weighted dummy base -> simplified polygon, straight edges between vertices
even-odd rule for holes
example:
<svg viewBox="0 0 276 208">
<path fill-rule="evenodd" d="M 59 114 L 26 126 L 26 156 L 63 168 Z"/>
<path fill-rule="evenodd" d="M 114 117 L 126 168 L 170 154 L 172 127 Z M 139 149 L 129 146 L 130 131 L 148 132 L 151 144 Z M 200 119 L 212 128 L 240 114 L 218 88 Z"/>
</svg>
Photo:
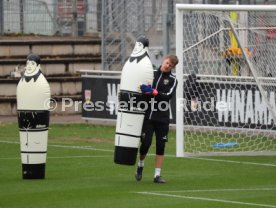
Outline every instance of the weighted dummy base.
<svg viewBox="0 0 276 208">
<path fill-rule="evenodd" d="M 45 164 L 22 164 L 22 173 L 23 179 L 44 179 L 45 177 Z"/>
<path fill-rule="evenodd" d="M 124 147 L 119 146 L 115 146 L 114 158 L 114 162 L 117 164 L 128 165 L 135 165 L 136 161 L 137 153 L 138 152 L 138 148 Z"/>
</svg>

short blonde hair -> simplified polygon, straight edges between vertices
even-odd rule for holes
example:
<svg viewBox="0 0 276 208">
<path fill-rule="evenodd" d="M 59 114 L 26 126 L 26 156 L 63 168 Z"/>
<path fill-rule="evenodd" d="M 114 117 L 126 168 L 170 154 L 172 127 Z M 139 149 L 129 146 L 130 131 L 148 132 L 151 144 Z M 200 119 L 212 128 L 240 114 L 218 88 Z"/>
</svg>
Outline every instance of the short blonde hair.
<svg viewBox="0 0 276 208">
<path fill-rule="evenodd" d="M 167 59 L 169 59 L 174 66 L 176 66 L 179 62 L 178 57 L 174 55 L 170 55 L 172 54 L 165 56 L 164 60 Z"/>
</svg>

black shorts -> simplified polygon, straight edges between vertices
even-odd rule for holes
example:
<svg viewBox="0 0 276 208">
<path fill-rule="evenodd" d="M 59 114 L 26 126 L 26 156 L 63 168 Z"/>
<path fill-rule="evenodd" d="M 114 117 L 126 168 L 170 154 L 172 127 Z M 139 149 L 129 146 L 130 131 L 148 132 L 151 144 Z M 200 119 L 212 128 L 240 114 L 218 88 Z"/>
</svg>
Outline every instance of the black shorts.
<svg viewBox="0 0 276 208">
<path fill-rule="evenodd" d="M 143 155 L 147 154 L 148 151 L 152 143 L 153 134 L 155 133 L 156 139 L 156 154 L 159 155 L 164 155 L 165 145 L 165 144 L 168 140 L 169 124 L 153 121 L 146 119 L 145 118 L 143 125 L 141 141 L 140 154 Z"/>
</svg>

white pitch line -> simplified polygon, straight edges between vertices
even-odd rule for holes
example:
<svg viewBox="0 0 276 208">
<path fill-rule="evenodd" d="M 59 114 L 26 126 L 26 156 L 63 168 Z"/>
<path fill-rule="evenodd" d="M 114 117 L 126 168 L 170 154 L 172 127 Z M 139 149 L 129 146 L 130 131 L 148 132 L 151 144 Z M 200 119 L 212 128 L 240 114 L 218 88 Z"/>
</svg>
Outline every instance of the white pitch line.
<svg viewBox="0 0 276 208">
<path fill-rule="evenodd" d="M 13 141 L 8 141 L 0 140 L 0 143 L 15 144 L 19 144 L 19 142 Z"/>
<path fill-rule="evenodd" d="M 82 158 L 99 158 L 106 157 L 110 157 L 110 155 L 93 155 L 95 156 L 89 155 L 85 155 L 83 156 L 59 156 L 47 157 L 47 159 L 67 159 Z M 1 158 L 0 156 L 0 160 L 17 160 L 22 159 L 18 157 L 10 158 Z"/>
<path fill-rule="evenodd" d="M 247 189 L 205 189 L 191 190 L 193 189 L 189 190 L 183 190 L 167 191 L 159 191 L 157 192 L 162 192 L 162 193 L 166 192 L 177 193 L 189 193 L 206 192 L 231 192 L 248 191 L 276 191 L 276 188 L 249 188 Z"/>
<path fill-rule="evenodd" d="M 54 145 L 48 144 L 48 146 L 53 147 L 63 148 L 76 149 L 82 149 L 89 150 L 100 151 L 109 152 L 113 152 L 113 150 L 103 149 L 94 148 L 90 146 L 78 146 L 62 145 Z M 0 143 L 15 144 L 19 144 L 19 142 L 13 141 L 6 141 L 0 140 Z"/>
<path fill-rule="evenodd" d="M 261 163 L 247 162 L 228 160 L 216 159 L 197 157 L 187 157 L 183 159 L 193 159 L 211 161 L 218 162 L 222 162 L 240 164 L 252 165 L 261 166 L 276 167 L 276 164 Z M 47 145 L 49 146 L 63 148 L 79 149 L 90 150 L 99 151 L 110 152 L 114 152 L 113 150 L 103 149 L 94 148 L 89 146 L 78 146 L 60 145 Z M 0 140 L 0 143 L 6 143 L 15 144 L 19 144 L 19 142 L 11 141 L 6 141 Z M 165 155 L 165 157 L 175 157 L 175 155 Z M 148 154 L 148 156 L 155 156 L 155 154 Z"/>
<path fill-rule="evenodd" d="M 19 160 L 21 158 L 17 157 L 18 158 L 15 157 L 13 158 L 0 158 L 0 160 Z"/>
<path fill-rule="evenodd" d="M 97 158 L 110 157 L 110 155 L 99 155 L 91 156 L 87 155 L 85 156 L 61 156 L 47 157 L 47 159 L 65 159 L 80 158 Z"/>
<path fill-rule="evenodd" d="M 217 202 L 233 204 L 245 205 L 261 207 L 265 207 L 276 208 L 276 206 L 275 205 L 263 204 L 251 203 L 235 201 L 227 200 L 218 199 L 202 197 L 196 197 L 186 196 L 170 194 L 165 194 L 154 192 L 135 192 L 139 194 L 150 195 L 166 197 L 179 198 L 186 199 L 197 200 L 208 201 Z"/>
<path fill-rule="evenodd" d="M 221 162 L 232 163 L 239 164 L 254 165 L 265 166 L 272 167 L 276 167 L 276 164 L 262 163 L 248 162 L 244 161 L 246 162 L 240 161 L 227 160 L 217 159 L 208 158 L 194 157 L 187 157 L 187 159 L 192 159 L 203 160 L 210 161 Z"/>
<path fill-rule="evenodd" d="M 48 146 L 61 148 L 65 148 L 80 149 L 89 150 L 100 151 L 109 152 L 113 152 L 113 150 L 103 149 L 94 148 L 90 146 L 77 146 L 61 145 L 48 145 Z"/>
<path fill-rule="evenodd" d="M 184 159 L 188 159 L 203 160 L 217 162 L 223 162 L 230 163 L 241 164 L 252 165 L 261 166 L 276 167 L 276 164 L 264 163 L 260 163 L 241 161 L 226 160 L 220 159 L 205 158 L 199 157 L 183 157 Z M 165 155 L 165 157 L 177 157 L 174 155 Z M 151 154 L 152 156 L 155 154 Z"/>
</svg>

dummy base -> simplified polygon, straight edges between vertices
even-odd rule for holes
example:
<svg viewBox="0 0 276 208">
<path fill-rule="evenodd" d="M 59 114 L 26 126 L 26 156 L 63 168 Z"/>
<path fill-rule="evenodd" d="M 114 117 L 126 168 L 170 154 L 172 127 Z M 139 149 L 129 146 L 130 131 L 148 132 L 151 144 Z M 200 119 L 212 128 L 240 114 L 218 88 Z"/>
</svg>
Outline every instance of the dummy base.
<svg viewBox="0 0 276 208">
<path fill-rule="evenodd" d="M 22 175 L 23 179 L 44 179 L 45 177 L 45 164 L 22 164 Z"/>
<path fill-rule="evenodd" d="M 115 146 L 114 158 L 114 162 L 117 164 L 128 165 L 135 165 L 136 161 L 137 153 L 138 152 L 138 148 L 124 147 L 119 146 Z"/>
</svg>

